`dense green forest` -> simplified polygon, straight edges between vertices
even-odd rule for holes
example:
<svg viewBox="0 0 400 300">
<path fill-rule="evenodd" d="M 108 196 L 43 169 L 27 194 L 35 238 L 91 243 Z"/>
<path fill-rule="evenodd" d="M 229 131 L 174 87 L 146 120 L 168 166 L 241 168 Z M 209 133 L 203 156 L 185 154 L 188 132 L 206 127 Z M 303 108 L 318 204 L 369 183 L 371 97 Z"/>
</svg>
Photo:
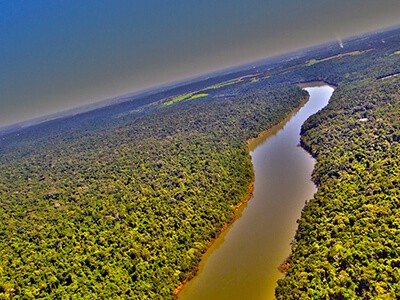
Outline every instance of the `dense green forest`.
<svg viewBox="0 0 400 300">
<path fill-rule="evenodd" d="M 354 66 L 360 65 L 348 80 L 339 75 L 336 81 L 340 83 L 333 95 L 328 106 L 310 118 L 303 124 L 301 144 L 318 160 L 312 177 L 318 186 L 318 193 L 306 204 L 301 217 L 289 260 L 290 267 L 284 279 L 279 281 L 276 291 L 276 299 L 400 299 L 400 226 L 399 222 L 400 210 L 400 78 L 392 75 L 398 73 L 399 57 L 393 54 L 393 48 L 387 51 L 366 53 L 353 62 Z"/>
<path fill-rule="evenodd" d="M 400 188 L 400 78 L 389 78 L 384 80 L 370 80 L 342 85 L 337 88 L 329 105 L 321 112 L 313 116 L 302 127 L 302 145 L 316 157 L 317 161 L 313 177 L 319 188 L 315 196 L 304 208 L 295 239 L 289 270 L 284 280 L 280 281 L 276 293 L 278 299 L 400 299 Z"/>
<path fill-rule="evenodd" d="M 146 114 L 131 113 L 118 115 L 96 129 L 83 131 L 84 126 L 77 130 L 50 131 L 34 138 L 28 136 L 2 146 L 0 170 L 1 175 L 0 192 L 0 236 L 1 240 L 0 257 L 0 294 L 4 298 L 12 296 L 16 299 L 73 297 L 78 298 L 94 298 L 171 299 L 173 290 L 184 280 L 191 277 L 207 245 L 233 217 L 235 206 L 247 195 L 253 173 L 246 141 L 278 122 L 295 107 L 299 105 L 305 94 L 300 88 L 290 85 L 250 88 L 248 82 L 238 97 L 213 99 L 204 97 L 168 106 L 160 105 Z"/>
<path fill-rule="evenodd" d="M 324 46 L 266 66 L 260 66 L 170 90 L 65 119 L 53 121 L 0 137 L 0 299 L 83 299 L 87 298 L 172 299 L 174 290 L 184 281 L 192 277 L 202 254 L 209 243 L 233 217 L 236 205 L 246 198 L 254 175 L 246 141 L 280 121 L 304 100 L 307 94 L 294 84 L 301 82 L 321 80 L 338 86 L 328 106 L 305 123 L 302 130 L 302 144 L 318 161 L 313 177 L 319 188 L 315 197 L 306 204 L 295 239 L 289 269 L 276 291 L 277 299 L 364 299 L 400 297 L 399 199 L 400 77 L 392 76 L 400 72 L 399 31 L 384 33 L 347 41 L 345 50 L 336 45 Z"/>
</svg>

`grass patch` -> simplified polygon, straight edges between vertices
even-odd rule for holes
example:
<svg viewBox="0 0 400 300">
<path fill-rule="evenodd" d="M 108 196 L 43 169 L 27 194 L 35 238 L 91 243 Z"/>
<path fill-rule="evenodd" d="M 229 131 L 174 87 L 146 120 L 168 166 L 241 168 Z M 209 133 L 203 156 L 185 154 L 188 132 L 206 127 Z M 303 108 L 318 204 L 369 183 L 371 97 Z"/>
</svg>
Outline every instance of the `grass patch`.
<svg viewBox="0 0 400 300">
<path fill-rule="evenodd" d="M 164 106 L 169 106 L 178 102 L 186 100 L 191 100 L 199 98 L 208 96 L 209 94 L 204 93 L 196 94 L 193 92 L 191 93 L 183 94 L 179 96 L 173 98 L 169 101 L 166 102 L 161 105 Z"/>
<path fill-rule="evenodd" d="M 217 84 L 206 87 L 203 89 L 188 93 L 177 96 L 168 101 L 163 103 L 162 106 L 169 106 L 178 102 L 186 100 L 191 100 L 199 98 L 208 96 L 210 94 L 204 92 L 221 88 L 226 86 L 233 85 L 238 83 L 243 82 L 243 79 L 248 78 L 250 78 L 249 82 L 251 83 L 255 83 L 259 81 L 260 79 L 254 76 L 258 75 L 260 74 L 251 74 L 253 75 L 249 75 L 231 79 Z M 266 76 L 264 79 L 269 77 L 270 76 Z"/>
<path fill-rule="evenodd" d="M 202 94 L 197 94 L 190 97 L 189 100 L 191 100 L 204 97 L 208 96 L 210 94 L 204 93 L 200 93 Z"/>
<path fill-rule="evenodd" d="M 171 100 L 164 103 L 163 102 L 163 106 L 168 106 L 173 104 L 190 98 L 191 96 L 192 98 L 193 93 L 186 93 L 188 94 L 184 94 L 173 98 Z"/>
<path fill-rule="evenodd" d="M 207 87 L 201 91 L 205 91 L 213 89 L 218 89 L 227 86 L 243 82 L 243 79 L 247 78 L 251 78 L 250 81 L 252 83 L 258 82 L 261 79 L 254 77 L 260 74 L 251 74 L 253 75 L 248 75 L 239 77 L 237 78 L 231 79 L 227 81 Z"/>
<path fill-rule="evenodd" d="M 349 56 L 359 55 L 370 50 L 365 50 L 367 51 L 356 51 L 340 54 L 333 56 L 318 60 L 314 59 L 312 59 L 305 63 L 305 66 L 311 66 L 317 63 L 318 63 L 330 60 L 337 58 L 339 58 Z"/>
<path fill-rule="evenodd" d="M 232 79 L 224 82 L 207 87 L 208 88 L 203 89 L 203 91 L 205 91 L 213 89 L 217 89 L 234 84 L 238 83 L 242 80 L 239 78 L 235 78 L 237 79 Z"/>
</svg>

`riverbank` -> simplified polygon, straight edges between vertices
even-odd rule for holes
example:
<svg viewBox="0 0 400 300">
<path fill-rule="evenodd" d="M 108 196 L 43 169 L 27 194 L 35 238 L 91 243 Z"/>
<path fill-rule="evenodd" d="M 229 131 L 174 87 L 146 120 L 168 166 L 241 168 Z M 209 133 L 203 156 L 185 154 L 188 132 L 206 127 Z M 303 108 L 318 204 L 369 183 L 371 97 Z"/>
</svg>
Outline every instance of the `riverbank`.
<svg viewBox="0 0 400 300">
<path fill-rule="evenodd" d="M 400 236 L 400 232 L 397 228 L 400 212 L 399 201 L 400 155 L 399 120 L 400 102 L 400 83 L 399 79 L 376 80 L 371 76 L 363 76 L 358 79 L 340 86 L 340 93 L 332 98 L 330 108 L 317 113 L 303 128 L 302 137 L 303 142 L 316 158 L 318 164 L 314 173 L 314 180 L 319 184 L 318 192 L 305 206 L 299 225 L 293 250 L 292 263 L 284 279 L 280 280 L 276 293 L 276 299 L 398 299 L 400 294 L 398 287 L 399 263 L 400 254 L 397 247 Z M 369 118 L 367 124 L 363 120 L 364 116 Z M 359 108 L 369 108 L 360 111 Z"/>
<path fill-rule="evenodd" d="M 308 101 L 310 97 L 309 95 L 308 95 L 301 100 L 300 104 L 296 107 L 288 114 L 287 114 L 285 118 L 280 121 L 280 122 L 266 130 L 257 135 L 257 137 L 249 139 L 247 143 L 249 150 L 250 151 L 254 150 L 256 147 L 264 142 L 266 138 L 276 133 L 294 116 Z"/>
<path fill-rule="evenodd" d="M 279 131 L 308 101 L 310 96 L 308 95 L 302 99 L 299 104 L 278 123 L 274 125 L 268 129 L 260 132 L 257 136 L 246 141 L 248 147 L 249 153 L 254 150 L 257 146 L 265 141 L 265 139 Z M 253 177 L 251 181 L 247 192 L 244 198 L 240 202 L 236 204 L 234 210 L 234 214 L 231 220 L 223 226 L 217 236 L 208 243 L 206 248 L 202 255 L 201 262 L 204 258 L 205 253 L 210 249 L 221 236 L 240 216 L 239 212 L 243 209 L 245 204 L 252 198 L 254 190 L 255 179 L 254 172 L 254 165 L 253 168 Z M 198 266 L 194 271 L 193 276 L 189 279 L 184 280 L 178 287 L 173 290 L 174 300 L 178 299 L 180 293 L 185 286 L 190 280 L 196 276 L 198 271 Z"/>
<path fill-rule="evenodd" d="M 249 186 L 248 191 L 242 201 L 235 205 L 234 210 L 234 214 L 231 221 L 223 225 L 223 226 L 217 236 L 208 242 L 206 247 L 205 250 L 202 255 L 204 255 L 210 248 L 220 237 L 229 227 L 231 225 L 234 223 L 238 216 L 239 209 L 251 199 L 253 195 L 255 178 L 253 173 L 253 176 L 251 182 Z M 197 267 L 194 271 L 191 278 L 189 279 L 185 279 L 178 287 L 174 289 L 173 293 L 174 297 L 174 300 L 177 300 L 179 296 L 180 291 L 184 288 L 186 283 L 187 283 L 195 276 L 196 276 L 198 269 L 198 265 Z"/>
<path fill-rule="evenodd" d="M 324 81 L 308 81 L 304 82 L 297 82 L 296 85 L 303 89 L 308 88 L 317 87 L 328 86 L 334 89 L 338 88 L 337 87 L 337 85 Z"/>
<path fill-rule="evenodd" d="M 308 88 L 317 87 L 328 86 L 334 89 L 334 91 L 337 87 L 338 86 L 322 81 L 311 81 L 307 82 L 304 82 L 296 84 L 303 89 Z M 290 266 L 291 261 L 292 251 L 282 262 L 278 268 L 281 273 L 285 275 Z M 300 138 L 300 146 L 315 159 L 313 155 L 309 149 L 307 149 L 306 145 L 303 144 Z M 312 181 L 316 184 L 314 180 L 312 177 Z"/>
<path fill-rule="evenodd" d="M 305 202 L 311 199 L 316 190 L 315 184 L 310 180 L 315 160 L 299 146 L 299 134 L 301 126 L 307 118 L 325 106 L 332 90 L 328 87 L 306 89 L 311 97 L 304 97 L 292 111 L 276 125 L 262 132 L 255 138 L 247 141 L 252 161 L 255 177 L 253 197 L 244 207 L 239 209 L 232 225 L 214 241 L 213 245 L 203 255 L 195 277 L 185 283 L 183 288 L 179 295 L 179 300 L 226 299 L 272 299 L 277 282 L 283 275 L 279 272 L 278 267 L 291 250 L 290 243 L 293 239 L 298 225 L 296 221 L 299 218 Z"/>
</svg>

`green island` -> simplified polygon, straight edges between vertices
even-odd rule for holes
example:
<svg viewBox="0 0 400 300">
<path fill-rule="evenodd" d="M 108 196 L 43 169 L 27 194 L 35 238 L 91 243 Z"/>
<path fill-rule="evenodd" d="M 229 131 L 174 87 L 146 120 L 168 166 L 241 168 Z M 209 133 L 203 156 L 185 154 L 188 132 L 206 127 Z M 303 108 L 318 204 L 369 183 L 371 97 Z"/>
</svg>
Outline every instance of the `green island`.
<svg viewBox="0 0 400 300">
<path fill-rule="evenodd" d="M 246 142 L 278 123 L 303 102 L 307 95 L 297 84 L 320 80 L 337 87 L 328 106 L 310 118 L 302 127 L 302 146 L 316 158 L 317 164 L 313 176 L 319 190 L 306 205 L 301 217 L 284 278 L 277 283 L 276 299 L 394 299 L 400 297 L 400 193 L 399 185 L 400 171 L 400 78 L 392 75 L 399 73 L 400 55 L 391 55 L 399 48 L 400 32 L 396 29 L 346 41 L 346 49 L 330 44 L 296 54 L 293 59 L 274 60 L 250 69 L 243 69 L 198 82 L 193 82 L 108 107 L 48 122 L 0 136 L 0 299 L 174 299 L 180 285 L 195 275 L 197 266 L 208 245 L 234 217 L 236 206 L 246 199 L 254 176 Z"/>
</svg>

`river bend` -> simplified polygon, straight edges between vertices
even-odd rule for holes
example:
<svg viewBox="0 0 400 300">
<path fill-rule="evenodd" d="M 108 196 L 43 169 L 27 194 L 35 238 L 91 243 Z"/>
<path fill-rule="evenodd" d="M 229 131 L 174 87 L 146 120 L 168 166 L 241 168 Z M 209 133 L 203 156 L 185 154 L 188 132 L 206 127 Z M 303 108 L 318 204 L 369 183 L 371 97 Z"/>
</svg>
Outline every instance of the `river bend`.
<svg viewBox="0 0 400 300">
<path fill-rule="evenodd" d="M 301 211 L 307 200 L 311 199 L 317 189 L 311 180 L 311 175 L 315 161 L 306 151 L 299 147 L 300 131 L 301 126 L 308 117 L 327 105 L 333 91 L 332 87 L 325 85 L 318 87 L 312 87 L 304 88 L 311 94 L 308 102 L 283 125 L 269 134 L 252 142 L 249 148 L 255 173 L 255 180 L 253 197 L 239 212 L 236 221 L 221 235 L 204 255 L 200 264 L 198 274 L 184 286 L 179 295 L 179 300 L 213 300 L 274 299 L 274 289 L 282 275 L 278 270 L 279 265 L 290 253 L 290 244 L 294 237 Z"/>
</svg>

